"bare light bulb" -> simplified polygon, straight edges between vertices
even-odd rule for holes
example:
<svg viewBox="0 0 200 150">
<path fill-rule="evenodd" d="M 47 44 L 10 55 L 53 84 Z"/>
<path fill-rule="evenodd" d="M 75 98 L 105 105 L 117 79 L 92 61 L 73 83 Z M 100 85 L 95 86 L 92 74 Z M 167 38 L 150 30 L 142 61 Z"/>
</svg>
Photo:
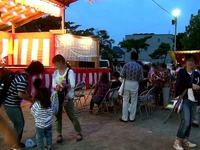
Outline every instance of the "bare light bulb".
<svg viewBox="0 0 200 150">
<path fill-rule="evenodd" d="M 9 21 L 8 20 L 7 25 L 11 26 L 13 24 Z"/>
<path fill-rule="evenodd" d="M 32 8 L 29 10 L 33 13 L 36 11 L 34 10 L 36 9 Z"/>
<path fill-rule="evenodd" d="M 8 3 L 12 6 L 15 6 L 15 3 L 12 1 L 11 1 Z"/>
<path fill-rule="evenodd" d="M 11 13 L 15 16 L 17 16 L 17 13 L 14 11 Z"/>
<path fill-rule="evenodd" d="M 5 12 L 9 12 L 8 11 L 5 7 L 1 9 L 3 10 L 1 11 Z"/>
<path fill-rule="evenodd" d="M 22 17 L 20 18 L 25 18 L 27 17 L 23 14 L 19 15 Z"/>
</svg>

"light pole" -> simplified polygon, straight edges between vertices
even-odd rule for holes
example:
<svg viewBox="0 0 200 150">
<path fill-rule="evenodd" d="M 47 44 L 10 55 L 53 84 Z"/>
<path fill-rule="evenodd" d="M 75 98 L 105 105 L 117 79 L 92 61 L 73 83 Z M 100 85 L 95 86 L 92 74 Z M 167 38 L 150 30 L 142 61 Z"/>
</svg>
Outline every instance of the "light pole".
<svg viewBox="0 0 200 150">
<path fill-rule="evenodd" d="M 172 20 L 172 24 L 175 25 L 175 29 L 174 42 L 174 51 L 176 51 L 177 37 L 177 24 L 178 16 L 180 15 L 181 11 L 182 10 L 176 9 L 172 11 L 172 15 L 174 16 L 174 20 Z"/>
</svg>

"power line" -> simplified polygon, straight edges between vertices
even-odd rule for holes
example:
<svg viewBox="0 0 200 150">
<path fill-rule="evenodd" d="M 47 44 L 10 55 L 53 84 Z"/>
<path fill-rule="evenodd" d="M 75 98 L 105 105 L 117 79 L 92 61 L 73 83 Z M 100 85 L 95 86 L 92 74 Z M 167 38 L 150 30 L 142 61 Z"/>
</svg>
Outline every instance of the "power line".
<svg viewBox="0 0 200 150">
<path fill-rule="evenodd" d="M 171 15 L 173 15 L 167 10 L 154 0 L 152 0 L 154 3 L 167 13 Z"/>
</svg>

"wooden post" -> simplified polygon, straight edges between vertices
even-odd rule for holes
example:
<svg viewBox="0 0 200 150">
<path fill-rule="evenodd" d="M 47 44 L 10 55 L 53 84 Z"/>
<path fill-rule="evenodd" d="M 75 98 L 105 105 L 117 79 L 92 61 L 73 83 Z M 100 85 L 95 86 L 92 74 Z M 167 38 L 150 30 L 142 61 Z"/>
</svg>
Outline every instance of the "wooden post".
<svg viewBox="0 0 200 150">
<path fill-rule="evenodd" d="M 97 60 L 96 64 L 97 62 L 96 66 L 97 68 L 101 67 L 99 66 L 100 54 L 100 42 L 101 41 L 97 40 Z"/>
<path fill-rule="evenodd" d="M 63 5 L 62 10 L 62 15 L 61 13 L 62 17 L 61 28 L 63 32 L 65 29 L 65 7 Z"/>
<path fill-rule="evenodd" d="M 12 32 L 14 35 L 15 31 L 15 25 L 12 24 Z"/>
</svg>

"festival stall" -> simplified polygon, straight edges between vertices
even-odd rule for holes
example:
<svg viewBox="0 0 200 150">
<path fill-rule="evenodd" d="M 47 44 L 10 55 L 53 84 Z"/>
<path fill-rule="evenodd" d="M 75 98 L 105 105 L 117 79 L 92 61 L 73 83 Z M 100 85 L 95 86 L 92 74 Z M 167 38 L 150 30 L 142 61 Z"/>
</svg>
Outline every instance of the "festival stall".
<svg viewBox="0 0 200 150">
<path fill-rule="evenodd" d="M 54 72 L 52 61 L 53 56 L 60 53 L 65 57 L 67 61 L 74 62 L 75 67 L 77 62 L 94 62 L 95 69 L 83 68 L 74 68 L 76 76 L 76 82 L 78 83 L 82 81 L 86 82 L 86 88 L 90 88 L 90 85 L 95 84 L 98 80 L 102 72 L 110 72 L 110 69 L 104 69 L 98 68 L 99 56 L 99 44 L 97 40 L 89 37 L 84 37 L 67 34 L 57 34 L 49 32 L 25 33 L 15 33 L 14 30 L 15 27 L 20 26 L 30 21 L 38 18 L 42 16 L 47 13 L 59 17 L 64 15 L 64 7 L 69 5 L 71 3 L 77 1 L 75 0 L 20 0 L 13 0 L 9 1 L 5 0 L 0 0 L 1 19 L 0 24 L 0 59 L 6 59 L 6 63 L 5 67 L 12 71 L 23 71 L 26 66 L 29 65 L 32 60 L 39 60 L 44 64 L 45 68 L 45 73 L 38 77 L 42 78 L 46 87 L 51 88 L 52 77 L 52 73 Z M 32 81 L 37 77 L 31 77 L 29 86 L 32 85 Z M 4 31 L 11 31 L 12 29 L 12 33 L 8 32 L 1 32 Z M 31 86 L 29 88 L 29 93 L 32 89 Z"/>
<path fill-rule="evenodd" d="M 196 62 L 198 66 L 199 64 L 200 66 L 200 50 L 187 50 L 183 51 L 170 51 L 169 54 L 175 64 L 183 64 L 181 65 L 185 64 L 184 59 L 186 54 L 195 54 L 197 58 Z"/>
</svg>

